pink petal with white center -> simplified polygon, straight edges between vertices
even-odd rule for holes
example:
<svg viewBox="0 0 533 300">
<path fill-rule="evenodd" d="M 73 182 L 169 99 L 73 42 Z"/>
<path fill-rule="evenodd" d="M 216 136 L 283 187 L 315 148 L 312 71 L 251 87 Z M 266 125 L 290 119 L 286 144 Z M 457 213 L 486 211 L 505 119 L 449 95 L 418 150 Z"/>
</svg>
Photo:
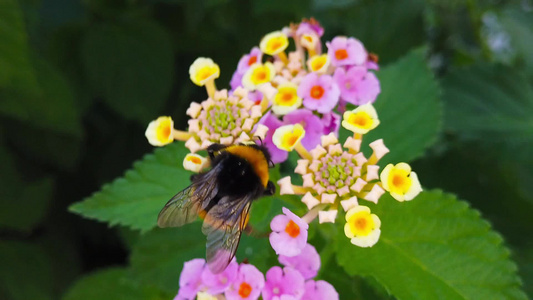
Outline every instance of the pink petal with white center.
<svg viewBox="0 0 533 300">
<path fill-rule="evenodd" d="M 262 140 L 265 140 L 266 134 L 268 132 L 269 128 L 266 126 L 262 124 L 258 124 L 254 132 L 254 137 L 258 137 Z"/>
<path fill-rule="evenodd" d="M 251 131 L 251 129 L 252 129 L 255 122 L 255 120 L 253 119 L 247 118 L 249 119 L 245 119 L 244 124 L 242 126 L 242 130 Z"/>
<path fill-rule="evenodd" d="M 318 145 L 314 148 L 314 149 L 310 151 L 310 153 L 315 160 L 318 159 L 327 153 L 327 152 L 322 146 Z"/>
<path fill-rule="evenodd" d="M 192 153 L 196 152 L 201 149 L 201 148 L 200 144 L 196 141 L 194 137 L 190 137 L 186 142 L 185 145 Z"/>
<path fill-rule="evenodd" d="M 386 191 L 379 186 L 378 184 L 374 185 L 370 192 L 366 195 L 363 199 L 370 201 L 377 204 L 377 203 L 379 199 L 385 192 Z"/>
<path fill-rule="evenodd" d="M 357 197 L 353 196 L 355 197 L 352 197 L 347 200 L 340 201 L 340 203 L 343 208 L 346 212 L 352 208 L 358 205 Z"/>
<path fill-rule="evenodd" d="M 344 186 L 341 188 L 337 189 L 337 194 L 342 197 L 344 195 L 348 194 L 350 191 L 348 186 Z"/>
<path fill-rule="evenodd" d="M 334 145 L 329 145 L 328 150 L 328 151 L 331 155 L 340 154 L 343 152 L 342 148 L 340 144 L 332 144 Z"/>
<path fill-rule="evenodd" d="M 329 194 L 325 193 L 321 195 L 321 202 L 324 203 L 334 203 L 337 196 L 337 194 Z"/>
<path fill-rule="evenodd" d="M 233 138 L 232 136 L 227 136 L 229 137 L 224 137 L 220 138 L 220 143 L 224 145 L 230 145 L 232 144 L 234 139 Z"/>
<path fill-rule="evenodd" d="M 347 138 L 343 146 L 346 148 L 347 148 L 354 151 L 355 152 L 359 152 L 360 150 L 361 142 L 363 142 L 359 139 L 355 139 L 351 136 Z"/>
<path fill-rule="evenodd" d="M 191 102 L 190 107 L 187 109 L 186 114 L 190 116 L 192 118 L 197 118 L 202 108 L 202 104 L 201 106 L 200 104 L 195 102 Z"/>
<path fill-rule="evenodd" d="M 313 187 L 315 183 L 314 182 L 313 178 L 314 174 L 310 173 L 302 176 L 303 180 L 303 186 L 306 187 Z"/>
<path fill-rule="evenodd" d="M 294 172 L 297 174 L 303 175 L 307 173 L 307 169 L 309 165 L 309 160 L 305 159 L 301 159 L 297 161 L 297 167 L 296 167 Z"/>
<path fill-rule="evenodd" d="M 219 101 L 223 99 L 227 99 L 228 97 L 228 91 L 226 89 L 222 89 L 224 90 L 215 91 L 214 95 L 214 99 L 215 101 Z"/>
<path fill-rule="evenodd" d="M 350 189 L 356 192 L 361 192 L 361 191 L 367 183 L 367 182 L 360 178 L 357 178 L 356 182 L 350 187 Z"/>
<path fill-rule="evenodd" d="M 319 195 L 324 193 L 326 190 L 327 189 L 320 184 L 318 182 L 313 188 Z"/>
<path fill-rule="evenodd" d="M 365 179 L 368 183 L 369 182 L 375 179 L 379 179 L 379 168 L 381 168 L 377 165 L 368 165 L 367 168 L 367 173 Z"/>
<path fill-rule="evenodd" d="M 250 137 L 244 132 L 242 132 L 240 136 L 237 138 L 236 143 L 242 143 L 250 141 Z"/>
<path fill-rule="evenodd" d="M 363 167 L 357 166 L 352 168 L 354 169 L 353 170 L 351 175 L 354 177 L 357 177 L 361 175 L 361 168 Z"/>
<path fill-rule="evenodd" d="M 258 86 L 257 90 L 259 90 L 263 95 L 265 97 L 271 101 L 276 94 L 277 92 L 277 89 L 273 87 L 271 83 L 265 83 Z"/>
<path fill-rule="evenodd" d="M 309 167 L 310 170 L 314 172 L 317 172 L 320 167 L 321 167 L 322 163 L 318 160 L 313 160 Z"/>
<path fill-rule="evenodd" d="M 189 132 L 196 132 L 200 131 L 199 122 L 199 120 L 197 119 L 191 119 L 189 120 L 188 121 L 188 128 Z"/>
<path fill-rule="evenodd" d="M 208 109 L 214 105 L 215 105 L 215 101 L 214 103 L 213 99 L 209 98 L 208 99 L 202 102 L 201 104 L 204 109 L 205 110 L 207 111 Z"/>
<path fill-rule="evenodd" d="M 290 176 L 287 176 L 281 179 L 277 182 L 280 187 L 280 195 L 290 194 L 294 194 L 294 190 L 293 190 Z"/>
<path fill-rule="evenodd" d="M 321 143 L 322 147 L 326 147 L 330 145 L 337 144 L 338 142 L 338 140 L 334 132 L 330 132 L 329 134 L 321 137 Z"/>
<path fill-rule="evenodd" d="M 202 131 L 197 132 L 197 134 L 200 139 L 201 140 L 205 140 L 210 138 L 212 136 L 204 130 L 200 130 Z"/>
<path fill-rule="evenodd" d="M 239 105 L 242 106 L 244 111 L 247 111 L 251 109 L 255 104 L 255 103 L 247 98 L 241 98 L 240 102 L 239 100 Z M 241 115 L 241 117 L 245 118 L 246 116 Z M 242 115 L 242 112 L 241 113 Z"/>
<path fill-rule="evenodd" d="M 369 145 L 373 150 L 374 154 L 378 160 L 382 158 L 385 154 L 389 153 L 390 151 L 384 144 L 383 139 L 379 139 L 375 141 L 369 144 Z"/>
<path fill-rule="evenodd" d="M 320 224 L 325 223 L 335 223 L 335 221 L 337 214 L 338 211 L 336 210 L 330 210 L 328 211 L 319 211 L 318 214 L 319 222 Z"/>
<path fill-rule="evenodd" d="M 314 197 L 312 195 L 310 192 L 307 192 L 302 198 L 301 200 L 308 208 L 310 210 L 314 207 L 320 203 L 320 201 Z"/>
<path fill-rule="evenodd" d="M 367 162 L 367 159 L 362 152 L 360 152 L 355 155 L 354 154 L 354 158 L 356 161 L 358 166 L 362 166 L 363 164 Z"/>
</svg>

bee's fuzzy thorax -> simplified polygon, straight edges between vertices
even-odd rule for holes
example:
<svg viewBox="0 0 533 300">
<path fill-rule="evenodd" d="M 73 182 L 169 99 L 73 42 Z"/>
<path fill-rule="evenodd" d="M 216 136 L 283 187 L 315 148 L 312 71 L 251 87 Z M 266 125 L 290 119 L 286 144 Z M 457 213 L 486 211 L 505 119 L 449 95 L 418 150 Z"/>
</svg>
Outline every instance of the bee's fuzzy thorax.
<svg viewBox="0 0 533 300">
<path fill-rule="evenodd" d="M 268 162 L 267 158 L 264 153 L 260 148 L 247 145 L 234 145 L 226 148 L 225 151 L 242 158 L 248 162 L 252 167 L 254 171 L 260 179 L 263 186 L 266 188 L 268 183 L 269 177 L 269 171 Z"/>
</svg>

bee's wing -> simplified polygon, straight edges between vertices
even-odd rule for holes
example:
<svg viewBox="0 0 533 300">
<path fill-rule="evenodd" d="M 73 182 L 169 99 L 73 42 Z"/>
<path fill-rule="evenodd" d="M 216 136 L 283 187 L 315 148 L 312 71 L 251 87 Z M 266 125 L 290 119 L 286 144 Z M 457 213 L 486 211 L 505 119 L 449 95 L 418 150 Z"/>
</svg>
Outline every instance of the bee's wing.
<svg viewBox="0 0 533 300">
<path fill-rule="evenodd" d="M 159 213 L 157 222 L 159 227 L 163 228 L 168 227 L 178 227 L 196 220 L 198 212 L 206 208 L 212 198 L 217 194 L 218 190 L 216 179 L 220 167 L 216 167 L 206 173 L 198 175 L 193 181 L 191 185 L 171 198 Z"/>
<path fill-rule="evenodd" d="M 210 209 L 205 218 L 202 229 L 203 233 L 207 235 L 206 252 L 207 263 L 210 270 L 215 274 L 223 272 L 235 255 L 240 239 L 242 232 L 247 224 L 250 207 L 253 199 L 248 196 L 240 199 L 236 199 L 227 196 L 222 198 L 214 207 Z"/>
</svg>

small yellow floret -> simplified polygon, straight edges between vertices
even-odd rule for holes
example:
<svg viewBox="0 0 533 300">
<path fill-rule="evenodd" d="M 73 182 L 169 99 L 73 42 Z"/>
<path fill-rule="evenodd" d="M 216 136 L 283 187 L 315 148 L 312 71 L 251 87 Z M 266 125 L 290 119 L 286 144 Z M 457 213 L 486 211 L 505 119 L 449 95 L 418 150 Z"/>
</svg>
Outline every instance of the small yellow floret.
<svg viewBox="0 0 533 300">
<path fill-rule="evenodd" d="M 348 111 L 344 113 L 343 117 L 342 126 L 347 129 L 355 133 L 360 134 L 365 134 L 378 126 L 380 122 L 378 118 L 377 113 L 373 106 L 370 104 L 365 104 L 358 107 L 352 111 Z"/>
<path fill-rule="evenodd" d="M 346 236 L 351 239 L 352 244 L 362 247 L 370 247 L 374 245 L 379 238 L 381 221 L 375 214 L 371 214 L 370 209 L 364 206 L 356 206 L 350 209 L 349 209 L 346 215 L 346 222 L 344 229 Z"/>
<path fill-rule="evenodd" d="M 203 86 L 209 81 L 218 78 L 220 74 L 220 70 L 218 65 L 211 60 L 213 59 L 200 57 L 195 60 L 189 69 L 190 78 L 193 83 L 199 86 Z"/>
<path fill-rule="evenodd" d="M 279 85 L 278 90 L 273 100 L 272 109 L 275 114 L 280 115 L 284 115 L 288 113 L 297 109 L 302 104 L 302 100 L 297 94 L 297 85 L 292 83 L 288 82 Z"/>
<path fill-rule="evenodd" d="M 163 146 L 170 143 L 174 140 L 173 133 L 173 122 L 172 117 L 162 116 L 155 120 L 150 122 L 145 132 L 145 136 L 146 136 L 150 144 L 154 146 Z"/>
<path fill-rule="evenodd" d="M 330 62 L 329 56 L 326 54 L 321 54 L 323 55 L 318 55 L 311 57 L 308 61 L 308 65 L 309 69 L 313 72 L 321 73 L 325 73 L 327 70 L 329 66 Z"/>
<path fill-rule="evenodd" d="M 208 161 L 207 159 L 197 154 L 192 153 L 188 153 L 184 159 L 183 163 L 183 167 L 187 170 L 192 171 L 198 173 L 207 165 Z"/>
<path fill-rule="evenodd" d="M 273 64 L 269 62 L 264 63 L 266 64 L 257 63 L 253 64 L 245 73 L 243 76 L 242 83 L 245 88 L 251 91 L 253 91 L 257 89 L 259 85 L 264 84 L 269 82 L 273 79 L 275 74 L 275 70 Z"/>
<path fill-rule="evenodd" d="M 274 55 L 278 54 L 283 51 L 288 47 L 288 40 L 287 36 L 280 31 L 275 31 L 264 36 L 260 43 L 260 48 L 263 53 L 270 55 Z"/>
<path fill-rule="evenodd" d="M 389 164 L 385 167 L 380 175 L 380 179 L 385 190 L 389 191 L 392 197 L 399 201 L 407 201 L 411 200 L 419 194 L 422 190 L 421 186 L 416 173 L 412 171 L 410 166 L 406 163 L 399 163 L 395 165 Z"/>
<path fill-rule="evenodd" d="M 274 144 L 280 149 L 287 151 L 292 151 L 297 145 L 305 135 L 305 130 L 301 124 L 295 124 L 293 125 L 287 125 L 279 127 L 274 133 L 272 139 Z"/>
</svg>

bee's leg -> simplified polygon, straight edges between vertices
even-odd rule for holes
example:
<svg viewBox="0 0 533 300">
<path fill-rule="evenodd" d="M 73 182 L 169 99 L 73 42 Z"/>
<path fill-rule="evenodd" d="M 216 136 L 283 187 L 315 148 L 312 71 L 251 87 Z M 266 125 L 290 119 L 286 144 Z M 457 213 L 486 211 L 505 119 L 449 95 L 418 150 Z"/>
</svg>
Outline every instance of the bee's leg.
<svg viewBox="0 0 533 300">
<path fill-rule="evenodd" d="M 199 174 L 194 174 L 190 176 L 190 181 L 192 182 L 196 180 L 201 175 Z"/>
<path fill-rule="evenodd" d="M 275 186 L 272 181 L 268 181 L 267 186 L 263 194 L 266 195 L 272 195 L 274 194 L 276 190 Z"/>
<path fill-rule="evenodd" d="M 207 151 L 209 156 L 212 161 L 216 155 L 214 154 L 222 149 L 226 148 L 227 146 L 221 144 L 217 144 L 215 143 L 208 146 Z"/>
</svg>

